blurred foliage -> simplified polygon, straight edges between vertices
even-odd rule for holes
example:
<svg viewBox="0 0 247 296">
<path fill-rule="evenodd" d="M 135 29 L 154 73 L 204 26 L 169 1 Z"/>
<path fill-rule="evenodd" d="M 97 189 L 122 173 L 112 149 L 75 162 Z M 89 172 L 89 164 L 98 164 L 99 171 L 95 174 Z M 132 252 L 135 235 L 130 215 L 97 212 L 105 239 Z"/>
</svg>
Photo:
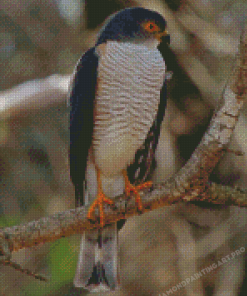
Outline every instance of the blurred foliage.
<svg viewBox="0 0 247 296">
<path fill-rule="evenodd" d="M 49 253 L 49 260 L 50 264 L 51 274 L 55 279 L 56 277 L 56 281 L 69 282 L 73 281 L 74 273 L 76 267 L 77 253 L 75 254 L 74 250 L 73 250 L 72 246 L 67 238 L 65 238 L 55 242 L 51 247 L 51 251 Z"/>
</svg>

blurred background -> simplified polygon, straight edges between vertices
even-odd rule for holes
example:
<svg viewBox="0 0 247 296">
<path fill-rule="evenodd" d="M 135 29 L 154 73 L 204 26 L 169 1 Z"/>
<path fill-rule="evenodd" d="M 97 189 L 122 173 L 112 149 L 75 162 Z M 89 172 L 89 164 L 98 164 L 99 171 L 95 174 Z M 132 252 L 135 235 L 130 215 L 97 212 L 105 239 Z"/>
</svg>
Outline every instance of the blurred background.
<svg viewBox="0 0 247 296">
<path fill-rule="evenodd" d="M 165 58 L 168 70 L 174 73 L 168 84 L 168 103 L 157 153 L 157 167 L 154 177 L 154 182 L 163 181 L 178 171 L 189 158 L 206 130 L 214 110 L 217 106 L 229 75 L 232 71 L 237 53 L 240 35 L 246 21 L 247 5 L 245 0 L 154 0 L 150 1 L 114 0 L 1 0 L 0 5 L 0 209 L 0 227 L 17 225 L 69 209 L 74 207 L 74 190 L 70 181 L 68 155 L 69 138 L 67 101 L 70 79 L 78 60 L 85 51 L 94 45 L 98 32 L 106 18 L 111 14 L 126 7 L 141 6 L 158 11 L 166 18 L 171 39 L 170 50 L 159 48 Z M 49 283 L 44 283 L 22 274 L 9 267 L 0 267 L 0 295 L 12 296 L 55 295 L 84 295 L 88 293 L 74 288 L 72 283 L 75 271 L 80 239 L 78 235 L 34 248 L 22 250 L 13 254 L 13 259 L 24 267 L 49 277 Z M 245 106 L 231 142 L 231 148 L 243 152 L 242 157 L 230 153 L 226 154 L 211 176 L 212 181 L 227 185 L 237 185 L 246 189 L 247 175 L 247 117 L 247 110 Z M 142 272 L 144 262 L 154 262 L 160 258 L 157 254 L 164 251 L 151 245 L 149 254 L 135 266 L 123 266 L 123 281 L 125 290 L 110 295 L 158 295 L 166 290 L 164 283 L 173 275 L 156 271 L 156 282 L 151 279 L 149 271 Z M 125 255 L 130 251 L 140 253 L 141 246 L 146 249 L 148 242 L 139 237 L 134 248 L 126 239 L 129 235 L 133 241 L 142 226 L 138 217 L 127 222 L 120 236 L 121 258 L 123 262 L 131 259 Z M 156 217 L 157 236 L 164 232 L 164 218 L 172 214 L 164 208 Z M 204 295 L 214 295 L 215 280 L 209 280 L 203 283 Z M 176 257 L 174 253 L 170 253 L 167 244 L 170 234 L 158 244 L 167 245 L 166 254 Z M 239 282 L 234 295 L 244 295 L 244 286 Z M 245 245 L 244 232 L 238 238 L 241 246 Z M 190 295 L 182 290 L 175 295 Z M 235 234 L 230 238 L 236 240 Z"/>
</svg>

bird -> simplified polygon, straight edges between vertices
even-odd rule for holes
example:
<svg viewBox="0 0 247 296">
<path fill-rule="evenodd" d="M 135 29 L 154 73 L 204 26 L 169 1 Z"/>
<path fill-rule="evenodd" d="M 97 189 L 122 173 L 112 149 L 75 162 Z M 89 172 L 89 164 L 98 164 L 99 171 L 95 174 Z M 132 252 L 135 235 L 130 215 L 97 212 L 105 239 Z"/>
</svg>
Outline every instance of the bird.
<svg viewBox="0 0 247 296">
<path fill-rule="evenodd" d="M 107 18 L 102 28 L 99 32 L 95 45 L 83 54 L 76 67 L 71 84 L 68 102 L 70 110 L 70 146 L 69 150 L 70 170 L 70 177 L 75 189 L 76 206 L 91 205 L 86 216 L 94 224 L 97 209 L 99 214 L 100 229 L 86 230 L 82 236 L 80 251 L 74 282 L 75 287 L 82 287 L 92 292 L 113 290 L 119 287 L 118 238 L 116 225 L 105 225 L 104 205 L 114 206 L 114 197 L 124 193 L 128 196 L 133 192 L 137 209 L 142 212 L 143 208 L 139 192 L 144 189 L 152 187 L 151 176 L 155 166 L 155 150 L 157 146 L 160 133 L 160 129 L 166 106 L 166 70 L 165 61 L 158 49 L 160 43 L 170 44 L 170 36 L 167 30 L 167 23 L 163 16 L 155 11 L 140 7 L 134 7 L 121 10 Z"/>
</svg>

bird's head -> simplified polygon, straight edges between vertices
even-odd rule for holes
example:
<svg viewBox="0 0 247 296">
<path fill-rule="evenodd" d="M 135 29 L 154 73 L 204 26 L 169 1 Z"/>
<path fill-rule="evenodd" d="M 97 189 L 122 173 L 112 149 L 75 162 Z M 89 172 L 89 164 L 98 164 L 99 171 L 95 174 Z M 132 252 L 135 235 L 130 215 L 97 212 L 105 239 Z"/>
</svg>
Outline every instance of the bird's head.
<svg viewBox="0 0 247 296">
<path fill-rule="evenodd" d="M 158 46 L 160 42 L 164 42 L 169 43 L 171 38 L 167 32 L 167 24 L 164 18 L 159 13 L 144 8 L 138 7 L 133 8 L 128 8 L 120 11 L 114 14 L 107 19 L 105 24 L 100 31 L 96 46 L 109 40 L 114 40 L 118 41 L 139 43 L 141 44 Z"/>
</svg>

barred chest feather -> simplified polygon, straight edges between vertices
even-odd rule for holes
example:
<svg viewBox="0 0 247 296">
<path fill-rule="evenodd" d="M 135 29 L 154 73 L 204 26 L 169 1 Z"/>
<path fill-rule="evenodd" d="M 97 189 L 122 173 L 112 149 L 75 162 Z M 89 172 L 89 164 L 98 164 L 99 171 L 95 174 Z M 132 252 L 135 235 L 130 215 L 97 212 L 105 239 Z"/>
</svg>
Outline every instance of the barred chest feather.
<svg viewBox="0 0 247 296">
<path fill-rule="evenodd" d="M 93 151 L 95 163 L 104 175 L 109 176 L 119 174 L 121 170 L 126 169 L 129 164 L 133 162 L 136 152 L 143 143 L 150 128 L 156 116 L 160 100 L 160 91 L 162 87 L 165 75 L 165 63 L 158 49 L 151 49 L 145 46 L 129 43 L 122 43 L 114 41 L 107 41 L 105 54 L 99 58 L 98 73 L 98 85 L 95 106 L 95 112 L 93 138 Z"/>
</svg>

